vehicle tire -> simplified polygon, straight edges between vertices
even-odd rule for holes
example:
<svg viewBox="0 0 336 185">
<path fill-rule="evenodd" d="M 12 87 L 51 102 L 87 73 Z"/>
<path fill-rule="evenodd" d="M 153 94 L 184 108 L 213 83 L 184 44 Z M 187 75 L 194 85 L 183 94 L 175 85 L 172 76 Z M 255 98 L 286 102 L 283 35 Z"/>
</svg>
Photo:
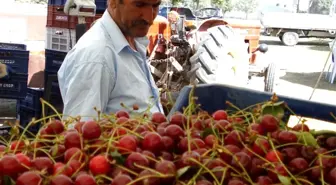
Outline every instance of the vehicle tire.
<svg viewBox="0 0 336 185">
<path fill-rule="evenodd" d="M 297 44 L 299 40 L 299 35 L 295 32 L 285 32 L 282 36 L 282 38 L 280 39 L 284 45 L 289 46 L 293 46 Z"/>
<path fill-rule="evenodd" d="M 275 84 L 276 84 L 276 67 L 275 62 L 274 64 L 273 62 L 269 64 L 265 71 L 264 84 L 264 91 L 269 92 L 273 92 Z"/>
<path fill-rule="evenodd" d="M 248 55 L 247 51 L 248 45 L 244 42 L 244 38 L 240 36 L 239 32 L 234 31 L 231 27 L 222 25 L 220 26 L 215 26 L 208 29 L 208 35 L 204 34 L 202 42 L 197 43 L 195 48 L 196 52 L 190 59 L 190 63 L 197 63 L 201 65 L 199 69 L 195 71 L 196 78 L 200 84 L 210 84 L 215 83 L 229 85 L 248 84 L 248 70 L 249 68 L 248 57 L 246 58 L 246 62 L 241 62 L 244 55 Z M 240 57 L 230 55 L 233 54 L 227 51 L 235 50 L 236 48 L 239 53 Z M 200 50 L 204 52 L 199 53 Z"/>
<path fill-rule="evenodd" d="M 282 43 L 283 41 L 283 35 L 280 35 L 279 38 Z"/>
</svg>

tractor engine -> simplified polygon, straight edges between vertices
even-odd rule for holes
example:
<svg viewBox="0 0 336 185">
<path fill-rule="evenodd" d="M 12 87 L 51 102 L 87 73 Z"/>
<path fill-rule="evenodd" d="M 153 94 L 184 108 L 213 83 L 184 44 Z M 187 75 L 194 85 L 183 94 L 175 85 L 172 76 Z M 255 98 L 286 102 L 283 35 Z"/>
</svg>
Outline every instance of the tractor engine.
<svg viewBox="0 0 336 185">
<path fill-rule="evenodd" d="M 184 86 L 190 84 L 190 80 L 186 77 L 186 72 L 190 68 L 190 64 L 189 60 L 192 54 L 192 49 L 189 43 L 186 38 L 186 32 L 184 26 L 184 22 L 183 17 L 177 24 L 171 27 L 177 29 L 171 32 L 176 34 L 171 36 L 169 42 L 160 34 L 156 45 L 154 49 L 154 54 L 150 57 L 148 61 L 151 67 L 152 73 L 157 86 L 163 90 L 169 89 L 170 92 L 175 92 L 180 90 Z"/>
</svg>

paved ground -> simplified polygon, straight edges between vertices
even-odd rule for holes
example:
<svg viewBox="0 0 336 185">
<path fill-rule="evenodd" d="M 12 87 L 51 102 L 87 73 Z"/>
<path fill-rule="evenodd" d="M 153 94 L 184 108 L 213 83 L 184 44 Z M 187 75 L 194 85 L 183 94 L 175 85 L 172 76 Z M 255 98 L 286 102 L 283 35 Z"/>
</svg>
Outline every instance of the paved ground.
<svg viewBox="0 0 336 185">
<path fill-rule="evenodd" d="M 297 45 L 293 47 L 284 46 L 279 40 L 278 38 L 270 37 L 262 37 L 260 43 L 264 43 L 268 44 L 269 48 L 268 52 L 263 56 L 262 60 L 272 61 L 283 68 L 287 69 L 286 75 L 280 78 L 279 84 L 275 87 L 275 92 L 282 95 L 304 99 L 308 100 L 311 94 L 320 74 L 323 69 L 324 65 L 329 53 L 329 48 L 328 44 L 331 40 L 308 39 L 304 39 Z M 323 103 L 328 103 L 336 105 L 336 81 L 333 85 L 327 82 L 323 75 L 323 76 L 311 100 Z M 263 78 L 252 79 L 252 81 L 249 87 L 254 89 L 263 90 Z M 318 129 L 325 128 L 336 130 L 336 124 L 332 125 L 318 124 L 314 121 L 311 126 Z M 328 63 L 326 70 L 328 69 L 329 65 Z M 292 124 L 297 122 L 295 120 Z"/>
</svg>

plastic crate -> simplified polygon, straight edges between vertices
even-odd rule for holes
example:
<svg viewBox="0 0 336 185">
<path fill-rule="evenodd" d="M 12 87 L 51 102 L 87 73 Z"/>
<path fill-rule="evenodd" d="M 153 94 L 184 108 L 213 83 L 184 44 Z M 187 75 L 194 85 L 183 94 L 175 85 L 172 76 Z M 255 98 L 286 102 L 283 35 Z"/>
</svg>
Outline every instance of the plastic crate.
<svg viewBox="0 0 336 185">
<path fill-rule="evenodd" d="M 26 45 L 22 44 L 10 43 L 0 43 L 0 49 L 4 49 L 17 50 L 26 50 L 27 46 L 26 48 Z"/>
<path fill-rule="evenodd" d="M 57 73 L 62 64 L 65 57 L 67 53 L 66 52 L 62 52 L 53 50 L 50 50 L 46 49 L 45 52 L 46 61 L 46 65 L 45 70 L 49 72 L 56 73 Z"/>
<path fill-rule="evenodd" d="M 29 55 L 29 51 L 23 50 L 2 49 L 0 49 L 0 50 L 0 63 L 6 64 L 9 68 L 8 67 L 8 72 L 12 73 L 27 74 L 28 74 L 28 69 Z"/>
<path fill-rule="evenodd" d="M 41 111 L 36 111 L 31 109 L 27 109 L 23 107 L 20 107 L 19 116 L 20 114 L 20 126 L 24 128 L 26 128 L 28 124 L 32 121 L 33 118 L 37 119 L 41 118 Z M 40 123 L 33 125 L 29 126 L 28 131 L 32 132 L 33 133 L 37 133 L 39 129 L 41 124 Z"/>
<path fill-rule="evenodd" d="M 16 99 L 10 99 L 0 98 L 0 124 L 2 118 L 13 118 L 11 119 L 17 118 L 18 113 L 19 109 L 19 105 L 20 101 Z"/>
<path fill-rule="evenodd" d="M 44 89 L 34 88 L 27 88 L 27 93 L 25 99 L 24 99 L 20 101 L 20 107 L 22 107 L 26 109 L 30 109 L 36 111 L 40 111 L 41 109 L 41 105 L 40 98 L 44 96 L 43 95 Z"/>
<path fill-rule="evenodd" d="M 45 41 L 46 49 L 58 51 L 62 52 L 66 52 L 70 51 L 73 46 L 75 45 L 76 41 L 76 34 L 75 30 L 71 29 L 57 28 L 51 27 L 47 27 L 46 38 L 46 43 Z M 70 41 L 70 35 L 71 37 L 71 44 Z"/>
<path fill-rule="evenodd" d="M 105 10 L 107 6 L 106 7 L 107 0 L 95 0 L 95 3 L 98 11 L 98 9 L 101 10 Z M 48 0 L 48 5 L 56 5 L 61 6 L 65 5 L 66 1 L 67 0 Z"/>
<path fill-rule="evenodd" d="M 69 29 L 75 29 L 77 24 L 78 24 L 78 17 L 76 16 L 70 16 L 66 15 L 63 11 L 63 6 L 56 6 L 50 5 L 49 7 L 48 5 L 47 23 L 46 27 L 53 27 Z M 96 16 L 94 17 L 86 17 L 85 20 L 87 27 L 88 28 L 90 28 L 91 24 L 102 16 L 102 14 L 96 14 Z"/>
<path fill-rule="evenodd" d="M 45 90 L 48 85 L 48 83 L 51 83 L 51 93 L 54 94 L 61 95 L 59 87 L 58 80 L 51 77 L 52 76 L 57 75 L 57 74 L 52 72 L 46 71 L 45 70 L 44 81 L 44 88 Z"/>
<path fill-rule="evenodd" d="M 51 74 L 45 73 L 46 75 L 47 80 L 45 82 L 44 100 L 48 101 L 60 114 L 63 110 L 63 102 L 62 98 L 57 81 L 57 75 L 55 74 Z M 47 115 L 51 115 L 55 114 L 54 111 L 47 107 L 46 108 L 44 113 Z"/>
<path fill-rule="evenodd" d="M 255 104 L 267 101 L 271 98 L 272 94 L 264 92 L 257 91 L 244 88 L 240 88 L 224 85 L 199 85 L 195 90 L 194 95 L 198 98 L 197 103 L 201 104 L 201 109 L 206 111 L 211 114 L 217 110 L 227 108 L 225 102 L 229 101 L 238 107 L 242 109 Z M 279 96 L 279 101 L 285 101 L 290 108 L 298 115 L 302 116 L 331 122 L 335 122 L 330 113 L 336 114 L 336 106 L 328 104 L 324 104 L 305 100 L 301 100 L 284 96 Z M 169 116 L 178 111 L 182 112 L 184 107 L 188 106 L 188 100 L 189 94 L 192 88 L 191 86 L 185 86 L 181 91 L 178 97 L 174 106 L 169 114 Z M 289 118 L 290 114 L 289 112 L 286 112 L 286 117 Z"/>
<path fill-rule="evenodd" d="M 6 79 L 0 79 L 0 98 L 19 99 L 24 99 L 26 96 L 27 90 L 27 86 L 28 74 L 12 74 Z"/>
<path fill-rule="evenodd" d="M 107 7 L 107 0 L 95 0 L 96 8 L 96 12 L 98 13 L 99 12 L 100 13 L 105 11 Z"/>
<path fill-rule="evenodd" d="M 48 5 L 57 5 L 62 6 L 60 5 L 65 5 L 66 1 L 67 0 L 48 0 Z"/>
</svg>

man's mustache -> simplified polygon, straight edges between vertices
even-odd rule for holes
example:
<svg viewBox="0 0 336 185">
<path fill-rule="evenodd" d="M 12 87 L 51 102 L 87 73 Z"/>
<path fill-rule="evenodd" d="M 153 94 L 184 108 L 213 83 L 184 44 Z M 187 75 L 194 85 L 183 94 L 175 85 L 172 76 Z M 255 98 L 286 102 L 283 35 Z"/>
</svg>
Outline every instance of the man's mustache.
<svg viewBox="0 0 336 185">
<path fill-rule="evenodd" d="M 150 23 L 142 19 L 143 20 L 136 20 L 132 22 L 132 26 L 150 26 Z"/>
</svg>

